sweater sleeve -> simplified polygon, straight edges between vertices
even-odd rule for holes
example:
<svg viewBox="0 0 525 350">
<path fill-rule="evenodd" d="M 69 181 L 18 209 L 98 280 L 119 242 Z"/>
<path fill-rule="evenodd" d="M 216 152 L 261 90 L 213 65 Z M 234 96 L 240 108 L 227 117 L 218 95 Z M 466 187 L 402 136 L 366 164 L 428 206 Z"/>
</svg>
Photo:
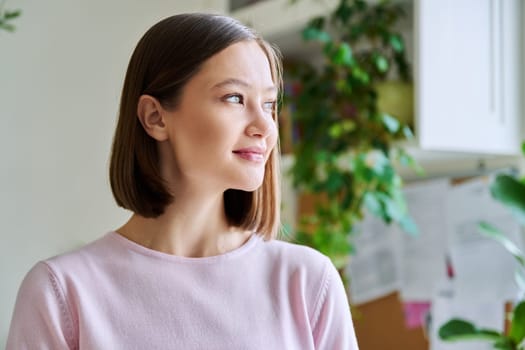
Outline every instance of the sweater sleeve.
<svg viewBox="0 0 525 350">
<path fill-rule="evenodd" d="M 62 288 L 50 267 L 44 262 L 39 262 L 31 269 L 25 277 L 18 292 L 17 298 L 11 323 L 7 343 L 6 350 L 43 349 L 75 349 L 74 340 L 74 329 L 70 310 L 66 302 Z"/>
<path fill-rule="evenodd" d="M 329 259 L 327 258 L 324 277 L 313 319 L 313 335 L 316 349 L 323 350 L 358 350 L 357 342 L 347 296 L 339 273 Z"/>
</svg>

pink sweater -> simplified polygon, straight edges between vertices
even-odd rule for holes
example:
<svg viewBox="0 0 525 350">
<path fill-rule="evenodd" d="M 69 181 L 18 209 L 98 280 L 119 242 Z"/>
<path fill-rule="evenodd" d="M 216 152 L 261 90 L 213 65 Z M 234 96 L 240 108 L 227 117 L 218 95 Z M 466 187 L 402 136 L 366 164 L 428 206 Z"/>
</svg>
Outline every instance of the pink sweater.
<svg viewBox="0 0 525 350">
<path fill-rule="evenodd" d="M 187 258 L 166 254 L 143 247 L 114 232 L 109 232 L 103 237 L 76 251 L 37 263 L 24 279 L 19 291 L 7 343 L 7 350 L 38 349 L 112 349 L 139 350 L 168 349 L 272 350 L 285 349 L 297 350 L 318 349 L 335 350 L 358 349 L 346 295 L 340 277 L 328 258 L 310 248 L 275 240 L 267 242 L 255 234 L 241 247 L 222 255 L 200 258 Z"/>
</svg>

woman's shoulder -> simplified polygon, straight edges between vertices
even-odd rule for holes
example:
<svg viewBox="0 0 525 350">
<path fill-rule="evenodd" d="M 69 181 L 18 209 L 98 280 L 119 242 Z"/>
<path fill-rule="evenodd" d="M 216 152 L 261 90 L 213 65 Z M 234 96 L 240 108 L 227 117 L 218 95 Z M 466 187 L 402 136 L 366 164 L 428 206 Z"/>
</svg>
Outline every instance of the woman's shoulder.
<svg viewBox="0 0 525 350">
<path fill-rule="evenodd" d="M 278 255 L 289 257 L 306 258 L 317 260 L 323 260 L 328 259 L 325 255 L 318 251 L 308 246 L 302 245 L 286 239 L 279 238 L 266 241 L 263 242 L 269 252 Z"/>
<path fill-rule="evenodd" d="M 294 271 L 304 271 L 310 275 L 320 277 L 326 274 L 332 264 L 330 259 L 325 255 L 318 251 L 310 247 L 279 239 L 272 239 L 274 240 L 264 241 L 262 250 L 264 254 L 272 264 L 277 265 L 281 268 L 285 268 Z"/>
<path fill-rule="evenodd" d="M 57 255 L 41 260 L 35 264 L 29 274 L 32 272 L 38 274 L 51 274 L 56 278 L 61 279 L 66 275 L 78 275 L 83 271 L 88 271 L 98 264 L 112 258 L 116 254 L 115 250 L 111 248 L 111 233 L 107 233 L 101 237 L 91 242 Z"/>
</svg>

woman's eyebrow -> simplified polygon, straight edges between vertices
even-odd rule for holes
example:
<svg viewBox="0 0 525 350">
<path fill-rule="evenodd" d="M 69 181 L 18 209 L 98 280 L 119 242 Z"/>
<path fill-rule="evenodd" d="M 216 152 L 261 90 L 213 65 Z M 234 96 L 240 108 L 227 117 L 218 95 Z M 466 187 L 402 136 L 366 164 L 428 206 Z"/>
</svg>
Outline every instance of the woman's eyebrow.
<svg viewBox="0 0 525 350">
<path fill-rule="evenodd" d="M 228 78 L 214 85 L 212 88 L 222 88 L 222 87 L 230 85 L 239 86 L 246 88 L 253 88 L 250 84 L 243 80 L 235 78 Z M 272 86 L 268 86 L 265 90 L 271 92 L 277 92 L 277 88 L 273 85 Z"/>
</svg>

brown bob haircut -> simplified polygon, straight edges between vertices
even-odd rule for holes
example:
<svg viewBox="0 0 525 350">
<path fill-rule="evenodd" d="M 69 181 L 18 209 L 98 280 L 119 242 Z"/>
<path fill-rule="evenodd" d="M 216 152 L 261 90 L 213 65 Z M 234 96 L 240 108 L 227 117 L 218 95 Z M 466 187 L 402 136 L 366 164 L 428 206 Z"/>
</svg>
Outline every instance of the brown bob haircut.
<svg viewBox="0 0 525 350">
<path fill-rule="evenodd" d="M 176 108 L 185 85 L 199 70 L 202 65 L 207 59 L 233 44 L 242 41 L 256 41 L 267 56 L 275 85 L 282 91 L 282 76 L 280 56 L 276 50 L 253 31 L 232 18 L 216 15 L 194 13 L 174 15 L 159 22 L 149 29 L 140 40 L 131 57 L 124 81 L 117 124 L 112 147 L 110 163 L 110 182 L 112 191 L 118 205 L 144 217 L 154 218 L 163 214 L 166 207 L 176 199 L 169 193 L 161 176 L 157 141 L 147 134 L 138 119 L 137 112 L 139 97 L 144 94 L 154 97 L 166 108 Z M 265 173 L 262 186 L 253 193 L 229 188 L 224 194 L 225 213 L 230 224 L 239 228 L 256 231 L 267 239 L 275 238 L 279 227 L 280 219 L 279 146 L 273 150 L 265 167 Z M 273 110 L 273 118 L 277 124 L 277 110 Z"/>
</svg>

